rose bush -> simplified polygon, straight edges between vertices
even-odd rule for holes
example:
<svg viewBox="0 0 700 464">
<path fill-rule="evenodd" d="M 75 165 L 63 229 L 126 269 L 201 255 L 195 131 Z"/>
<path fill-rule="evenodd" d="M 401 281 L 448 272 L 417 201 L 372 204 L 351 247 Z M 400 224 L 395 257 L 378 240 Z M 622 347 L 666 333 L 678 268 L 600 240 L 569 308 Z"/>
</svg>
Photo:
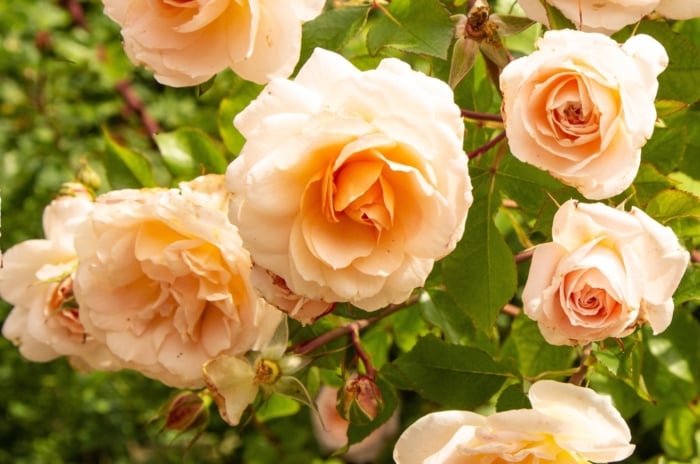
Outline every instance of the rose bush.
<svg viewBox="0 0 700 464">
<path fill-rule="evenodd" d="M 62 196 L 52 201 L 43 211 L 43 225 L 46 238 L 24 241 L 7 250 L 3 257 L 3 265 L 0 269 L 0 296 L 14 306 L 3 325 L 2 334 L 17 346 L 24 357 L 30 360 L 40 362 L 48 361 L 67 355 L 74 366 L 81 368 L 106 370 L 116 367 L 110 352 L 85 331 L 79 319 L 79 308 L 73 297 L 72 285 L 77 259 L 73 241 L 76 230 L 92 208 L 92 198 L 87 192 L 79 191 L 70 196 Z"/>
<path fill-rule="evenodd" d="M 282 278 L 290 291 L 314 300 L 351 303 L 368 311 L 405 300 L 413 289 L 423 284 L 435 261 L 452 251 L 463 233 L 467 212 L 472 200 L 466 157 L 462 148 L 464 127 L 451 90 L 445 83 L 415 71 L 399 60 L 385 58 L 376 70 L 361 72 L 340 55 L 317 48 L 294 80 L 275 80 L 268 85 L 259 97 L 237 116 L 234 123 L 247 139 L 239 157 L 227 168 L 227 185 L 234 194 L 229 212 L 256 264 Z"/>
<path fill-rule="evenodd" d="M 672 296 L 689 263 L 689 254 L 681 246 L 672 230 L 659 224 L 640 210 L 634 207 L 628 212 L 601 204 L 585 204 L 570 200 L 561 206 L 555 215 L 552 229 L 553 241 L 536 247 L 522 296 L 525 314 L 537 322 L 542 334 L 549 343 L 560 345 L 583 343 L 601 340 L 608 337 L 625 337 L 638 325 L 648 322 L 655 334 L 665 330 L 671 322 L 674 308 Z"/>
<path fill-rule="evenodd" d="M 631 184 L 639 168 L 642 147 L 652 135 L 656 118 L 654 101 L 658 87 L 657 76 L 667 66 L 668 58 L 663 46 L 650 36 L 636 35 L 621 46 L 605 35 L 568 30 L 547 31 L 537 44 L 538 51 L 507 64 L 500 77 L 500 87 L 503 94 L 502 112 L 512 153 L 519 159 L 546 171 L 563 182 L 576 188 L 588 199 L 603 199 L 619 194 Z"/>
<path fill-rule="evenodd" d="M 249 280 L 251 262 L 234 227 L 228 222 L 226 208 L 227 202 L 222 176 L 211 175 L 199 178 L 176 189 L 116 190 L 98 197 L 89 216 L 76 233 L 76 248 L 79 261 L 74 284 L 75 295 L 80 304 L 80 319 L 87 331 L 106 346 L 126 366 L 171 386 L 191 388 L 203 386 L 202 364 L 221 354 L 243 354 L 271 336 L 283 314 L 259 299 Z"/>
<path fill-rule="evenodd" d="M 608 34 L 618 31 L 627 25 L 635 23 L 655 10 L 670 19 L 687 19 L 700 16 L 700 2 L 685 0 L 606 0 L 597 2 L 590 0 L 547 0 L 547 3 L 559 9 L 564 16 L 582 30 L 602 32 Z M 536 21 L 549 25 L 546 11 L 540 0 L 518 0 L 519 5 L 523 8 L 527 16 Z"/>
<path fill-rule="evenodd" d="M 245 79 L 261 83 L 267 82 L 274 77 L 288 77 L 299 58 L 301 43 L 301 23 L 317 16 L 323 8 L 324 0 L 252 0 L 243 2 L 232 0 L 103 0 L 106 14 L 120 25 L 126 53 L 134 64 L 143 64 L 154 72 L 156 80 L 163 84 L 178 87 L 201 84 L 228 67 Z"/>
<path fill-rule="evenodd" d="M 457 462 L 465 464 L 501 463 L 577 464 L 585 462 L 602 462 L 619 461 L 631 455 L 635 446 L 630 444 L 631 436 L 627 425 L 608 397 L 589 389 L 565 383 L 543 380 L 532 384 L 528 394 L 533 409 L 508 410 L 485 417 L 470 411 L 446 411 L 429 414 L 419 419 L 404 431 L 397 442 L 394 451 L 394 458 L 397 464 L 419 464 Z"/>
</svg>

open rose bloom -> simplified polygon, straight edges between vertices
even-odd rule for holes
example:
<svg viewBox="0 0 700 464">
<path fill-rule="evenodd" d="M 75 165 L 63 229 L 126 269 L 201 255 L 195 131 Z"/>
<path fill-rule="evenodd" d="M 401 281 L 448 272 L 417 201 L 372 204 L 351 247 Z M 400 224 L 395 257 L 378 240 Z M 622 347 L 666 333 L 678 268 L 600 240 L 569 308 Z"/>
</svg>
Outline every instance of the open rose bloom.
<svg viewBox="0 0 700 464">
<path fill-rule="evenodd" d="M 654 102 L 658 86 L 657 77 L 667 66 L 668 58 L 664 48 L 654 38 L 642 34 L 634 36 L 622 45 L 601 34 L 568 30 L 548 31 L 537 43 L 538 50 L 528 56 L 514 60 L 505 67 L 500 77 L 500 87 L 503 94 L 502 110 L 510 148 L 515 157 L 546 171 L 564 183 L 574 187 L 587 198 L 597 200 L 611 197 L 624 191 L 633 181 L 639 168 L 642 147 L 652 135 L 656 118 Z"/>
<path fill-rule="evenodd" d="M 414 423 L 401 435 L 394 448 L 394 458 L 397 464 L 444 464 L 448 463 L 477 464 L 525 463 L 530 464 L 582 464 L 591 462 L 604 463 L 623 460 L 632 454 L 635 446 L 630 444 L 631 436 L 628 426 L 613 405 L 609 397 L 598 394 L 593 390 L 569 384 L 543 380 L 533 384 L 528 393 L 532 408 L 498 412 L 487 417 L 468 411 L 447 411 L 428 414 Z"/>
<path fill-rule="evenodd" d="M 119 368 L 110 352 L 85 331 L 79 319 L 79 308 L 73 297 L 73 276 L 78 263 L 73 241 L 76 229 L 92 209 L 93 203 L 89 195 L 85 193 L 74 196 L 62 196 L 51 202 L 43 212 L 43 225 L 46 238 L 24 241 L 7 250 L 3 257 L 3 265 L 0 269 L 0 296 L 14 306 L 3 325 L 2 332 L 4 336 L 18 346 L 22 355 L 31 361 L 42 362 L 53 360 L 61 356 L 68 356 L 74 366 L 85 370 Z"/>
<path fill-rule="evenodd" d="M 190 86 L 203 83 L 222 70 L 230 68 L 245 79 L 261 83 L 267 82 L 274 77 L 286 77 L 291 74 L 298 60 L 301 46 L 301 24 L 319 15 L 325 2 L 321 0 L 103 0 L 105 13 L 120 25 L 126 53 L 134 64 L 142 64 L 154 71 L 156 81 L 175 87 Z"/>
<path fill-rule="evenodd" d="M 270 338 L 283 315 L 257 297 L 249 279 L 251 261 L 234 226 L 228 222 L 226 207 L 228 203 L 221 176 L 212 175 L 199 178 L 176 189 L 116 190 L 98 197 L 91 212 L 76 234 L 76 246 L 79 262 L 74 281 L 75 296 L 80 303 L 80 319 L 88 332 L 107 346 L 124 367 L 131 368 L 171 386 L 187 388 L 203 387 L 202 364 L 221 354 L 240 355 Z"/>
<path fill-rule="evenodd" d="M 525 313 L 537 323 L 545 339 L 550 343 L 560 345 L 582 344 L 611 337 L 623 337 L 631 333 L 638 324 L 648 322 L 655 334 L 665 330 L 671 322 L 674 309 L 672 296 L 689 264 L 689 254 L 681 246 L 672 230 L 659 224 L 636 207 L 629 212 L 599 204 L 584 204 L 572 200 L 563 204 L 554 217 L 552 242 L 541 244 L 535 249 L 528 278 L 522 296 Z"/>
<path fill-rule="evenodd" d="M 700 1 L 694 0 L 547 0 L 547 3 L 559 9 L 563 15 L 579 28 L 585 31 L 596 31 L 608 34 L 618 31 L 627 25 L 635 23 L 654 11 L 670 19 L 688 19 L 700 16 Z M 540 0 L 518 0 L 519 4 L 523 9 L 528 17 L 545 25 L 549 24 L 545 9 Z"/>
<path fill-rule="evenodd" d="M 280 277 L 291 291 L 307 298 L 329 302 L 348 302 L 366 310 L 376 310 L 388 304 L 404 301 L 415 288 L 423 284 L 435 261 L 451 252 L 461 237 L 472 197 L 466 157 L 462 148 L 464 126 L 450 88 L 445 83 L 415 71 L 397 59 L 384 59 L 376 70 L 361 72 L 339 55 L 318 48 L 293 80 L 273 80 L 256 100 L 236 117 L 235 125 L 247 139 L 239 157 L 227 168 L 226 179 L 233 196 L 230 215 L 257 265 Z M 318 305 L 319 315 L 328 310 L 326 305 Z M 314 316 L 305 310 L 303 320 Z"/>
</svg>

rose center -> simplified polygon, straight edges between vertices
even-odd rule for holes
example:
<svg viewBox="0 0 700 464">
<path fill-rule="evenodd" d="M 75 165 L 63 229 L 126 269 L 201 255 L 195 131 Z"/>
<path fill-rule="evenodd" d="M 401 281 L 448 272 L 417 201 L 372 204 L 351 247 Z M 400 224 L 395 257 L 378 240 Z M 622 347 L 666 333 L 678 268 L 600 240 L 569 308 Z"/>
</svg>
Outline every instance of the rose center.
<svg viewBox="0 0 700 464">
<path fill-rule="evenodd" d="M 394 211 L 394 191 L 382 174 L 385 164 L 378 160 L 357 160 L 348 162 L 332 173 L 330 166 L 324 175 L 323 204 L 323 209 L 326 219 L 332 222 L 339 222 L 343 216 L 357 223 L 373 227 L 378 231 L 388 229 L 392 226 Z"/>
</svg>

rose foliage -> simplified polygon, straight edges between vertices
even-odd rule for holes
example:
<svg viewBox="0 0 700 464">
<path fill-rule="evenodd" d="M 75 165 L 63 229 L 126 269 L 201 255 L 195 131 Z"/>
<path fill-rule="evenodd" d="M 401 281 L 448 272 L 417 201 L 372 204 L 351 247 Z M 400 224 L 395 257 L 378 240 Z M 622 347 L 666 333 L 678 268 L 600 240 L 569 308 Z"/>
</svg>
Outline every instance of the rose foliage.
<svg viewBox="0 0 700 464">
<path fill-rule="evenodd" d="M 0 463 L 70 462 L 421 463 L 700 463 L 700 6 L 690 0 L 372 0 L 124 0 L 0 3 L 0 192 L 3 212 L 0 281 L 2 328 Z"/>
</svg>

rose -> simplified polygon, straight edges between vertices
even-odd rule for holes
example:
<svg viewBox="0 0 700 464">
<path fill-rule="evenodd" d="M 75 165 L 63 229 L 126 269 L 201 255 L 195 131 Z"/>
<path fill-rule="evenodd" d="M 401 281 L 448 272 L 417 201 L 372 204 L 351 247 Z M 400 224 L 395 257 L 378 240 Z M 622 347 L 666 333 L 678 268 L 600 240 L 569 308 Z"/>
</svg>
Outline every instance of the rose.
<svg viewBox="0 0 700 464">
<path fill-rule="evenodd" d="M 294 81 L 278 80 L 272 81 L 254 101 L 235 118 L 235 125 L 247 139 L 238 158 L 227 168 L 227 185 L 234 194 L 230 214 L 256 264 L 280 277 L 293 293 L 315 300 L 351 303 L 368 311 L 405 300 L 413 289 L 423 284 L 435 261 L 450 252 L 463 233 L 465 220 L 472 198 L 466 158 L 462 148 L 464 126 L 450 88 L 441 81 L 411 70 L 407 64 L 395 59 L 384 59 L 376 70 L 361 72 L 339 55 L 317 48 Z"/>
<path fill-rule="evenodd" d="M 623 460 L 632 454 L 634 446 L 629 443 L 631 438 L 629 428 L 608 397 L 601 395 L 590 389 L 543 379 L 533 384 L 528 393 L 532 408 L 498 412 L 487 417 L 468 411 L 446 411 L 429 414 L 419 419 L 405 430 L 395 445 L 394 458 L 397 464 L 460 462 L 464 464 L 503 463 L 576 464 L 584 462 L 606 462 Z"/>
<path fill-rule="evenodd" d="M 347 434 L 349 423 L 338 412 L 336 408 L 336 401 L 338 393 L 338 389 L 322 385 L 316 398 L 316 404 L 318 411 L 318 416 L 312 414 L 312 424 L 314 435 L 321 449 L 325 452 L 330 452 L 338 450 L 345 446 L 348 441 Z M 399 411 L 397 408 L 389 419 L 361 441 L 350 446 L 342 458 L 347 462 L 356 463 L 376 462 L 377 458 L 388 442 L 395 436 L 399 426 Z"/>
<path fill-rule="evenodd" d="M 73 240 L 76 229 L 92 208 L 92 198 L 84 190 L 71 192 L 75 196 L 61 196 L 50 203 L 43 211 L 43 225 L 46 238 L 23 241 L 6 251 L 0 271 L 0 294 L 4 300 L 15 305 L 5 321 L 2 330 L 3 335 L 17 345 L 22 355 L 29 360 L 40 362 L 50 361 L 64 355 L 69 356 L 73 365 L 86 370 L 115 368 L 114 360 L 108 350 L 86 333 L 78 317 L 79 309 L 73 298 L 72 283 L 77 261 Z"/>
<path fill-rule="evenodd" d="M 245 79 L 263 83 L 275 77 L 286 77 L 291 73 L 299 58 L 301 43 L 301 24 L 319 15 L 324 5 L 324 0 L 253 0 L 242 2 L 234 0 L 103 0 L 106 14 L 120 25 L 126 53 L 134 64 L 142 64 L 154 71 L 156 80 L 166 85 L 178 87 L 201 84 L 228 67 Z"/>
<path fill-rule="evenodd" d="M 628 335 L 638 325 L 648 321 L 655 334 L 665 330 L 671 322 L 674 306 L 672 297 L 689 262 L 689 254 L 680 245 L 672 230 L 659 224 L 640 210 L 634 207 L 628 212 L 601 204 L 585 204 L 570 200 L 561 206 L 555 215 L 552 229 L 553 241 L 536 246 L 528 277 L 522 296 L 525 313 L 538 323 L 541 332 L 549 343 L 560 345 L 581 343 Z"/>
<path fill-rule="evenodd" d="M 668 58 L 662 46 L 651 37 L 644 35 L 634 36 L 621 46 L 604 35 L 570 30 L 548 31 L 538 42 L 538 50 L 530 55 L 513 61 L 505 67 L 500 77 L 500 85 L 503 95 L 502 111 L 511 152 L 519 159 L 546 171 L 566 184 L 574 186 L 588 199 L 604 199 L 620 193 L 631 184 L 639 168 L 641 148 L 652 134 L 656 118 L 654 101 L 658 85 L 656 78 L 667 64 Z"/>
<path fill-rule="evenodd" d="M 619 30 L 625 26 L 639 21 L 655 9 L 659 13 L 671 19 L 689 19 L 700 15 L 700 2 L 685 0 L 605 0 L 595 2 L 591 0 L 548 0 L 547 3 L 555 7 L 576 26 L 585 31 L 595 31 L 610 34 Z M 549 25 L 546 11 L 540 0 L 518 0 L 526 15 L 533 20 Z"/>
<path fill-rule="evenodd" d="M 131 368 L 171 386 L 192 388 L 204 386 L 202 366 L 207 360 L 223 354 L 240 355 L 271 336 L 282 315 L 258 298 L 249 280 L 250 257 L 243 247 L 235 227 L 228 222 L 222 176 L 210 175 L 182 185 L 181 189 L 116 190 L 98 197 L 92 211 L 75 236 L 79 261 L 74 284 L 76 297 L 80 303 L 80 318 L 89 333 L 106 345 L 125 367 Z"/>
</svg>

